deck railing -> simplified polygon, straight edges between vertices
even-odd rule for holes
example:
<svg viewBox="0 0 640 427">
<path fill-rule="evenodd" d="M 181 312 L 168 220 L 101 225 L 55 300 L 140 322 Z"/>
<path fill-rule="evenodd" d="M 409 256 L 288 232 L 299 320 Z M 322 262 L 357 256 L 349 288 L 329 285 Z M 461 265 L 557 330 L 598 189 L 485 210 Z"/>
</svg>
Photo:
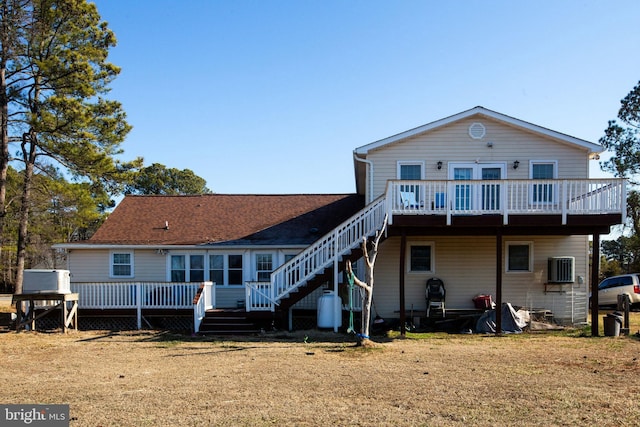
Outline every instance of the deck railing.
<svg viewBox="0 0 640 427">
<path fill-rule="evenodd" d="M 71 283 L 71 291 L 79 294 L 78 308 L 83 309 L 137 309 L 138 328 L 141 329 L 142 309 L 193 309 L 194 298 L 201 284 L 197 282 L 190 283 L 172 282 L 84 282 L 80 283 Z M 215 287 L 210 286 L 211 294 L 211 303 L 215 303 Z M 212 282 L 204 282 L 209 284 Z"/>
<path fill-rule="evenodd" d="M 373 235 L 383 224 L 387 207 L 385 197 L 380 197 L 363 209 L 314 243 L 295 257 L 272 272 L 270 282 L 246 282 L 246 305 L 247 311 L 273 311 L 278 301 L 319 273 L 349 252 L 360 245 L 363 237 Z"/>
<path fill-rule="evenodd" d="M 562 223 L 566 224 L 567 215 L 593 215 L 609 213 L 621 213 L 624 221 L 626 214 L 626 181 L 622 179 L 581 179 L 539 180 L 464 180 L 429 181 L 399 180 L 389 181 L 387 189 L 390 224 L 394 215 L 443 215 L 447 217 L 447 224 L 451 224 L 451 217 L 457 215 L 501 214 L 507 224 L 509 215 L 518 214 L 562 214 Z"/>
</svg>

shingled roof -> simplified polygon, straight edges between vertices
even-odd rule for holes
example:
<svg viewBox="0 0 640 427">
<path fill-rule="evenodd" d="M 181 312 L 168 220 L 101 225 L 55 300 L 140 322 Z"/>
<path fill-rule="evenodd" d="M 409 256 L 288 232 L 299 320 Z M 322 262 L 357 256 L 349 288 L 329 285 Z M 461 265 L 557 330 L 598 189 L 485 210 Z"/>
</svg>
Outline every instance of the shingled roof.
<svg viewBox="0 0 640 427">
<path fill-rule="evenodd" d="M 210 194 L 191 196 L 126 196 L 94 235 L 84 244 L 138 245 L 308 245 L 364 207 L 364 198 L 354 194 L 290 195 L 236 195 Z"/>
</svg>

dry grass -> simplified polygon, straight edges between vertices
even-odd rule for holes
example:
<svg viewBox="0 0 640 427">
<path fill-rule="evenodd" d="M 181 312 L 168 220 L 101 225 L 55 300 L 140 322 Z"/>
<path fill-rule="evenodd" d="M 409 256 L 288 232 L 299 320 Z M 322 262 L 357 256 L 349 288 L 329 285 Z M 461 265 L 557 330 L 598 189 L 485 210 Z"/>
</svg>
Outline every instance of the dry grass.
<svg viewBox="0 0 640 427">
<path fill-rule="evenodd" d="M 498 337 L 434 334 L 418 337 L 380 339 L 381 345 L 373 349 L 354 348 L 352 337 L 318 332 L 270 335 L 252 339 L 218 341 L 156 332 L 115 333 L 101 331 L 63 334 L 23 333 L 0 333 L 0 364 L 4 403 L 69 403 L 73 426 L 321 425 L 545 425 L 637 425 L 640 416 L 638 372 L 640 368 L 640 340 L 636 337 L 584 338 L 584 332 L 531 334 Z M 640 328 L 640 313 L 633 313 L 632 333 Z"/>
<path fill-rule="evenodd" d="M 11 306 L 11 295 L 1 294 L 0 297 L 0 313 L 6 313 L 15 311 L 14 307 Z"/>
</svg>

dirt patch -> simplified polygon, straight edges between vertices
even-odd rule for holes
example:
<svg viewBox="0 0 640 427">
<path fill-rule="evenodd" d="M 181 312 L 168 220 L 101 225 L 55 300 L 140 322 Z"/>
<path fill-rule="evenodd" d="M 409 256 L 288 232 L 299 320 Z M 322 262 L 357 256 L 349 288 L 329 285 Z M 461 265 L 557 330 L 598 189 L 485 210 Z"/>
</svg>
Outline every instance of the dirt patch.
<svg viewBox="0 0 640 427">
<path fill-rule="evenodd" d="M 69 403 L 73 426 L 298 425 L 574 425 L 635 425 L 640 417 L 638 372 L 640 361 L 640 342 L 637 337 L 589 338 L 552 333 L 505 336 L 460 336 L 435 334 L 419 339 L 382 338 L 375 348 L 355 347 L 353 337 L 330 333 L 307 332 L 271 334 L 249 339 L 227 339 L 195 338 L 159 332 L 114 333 L 109 331 L 62 334 L 22 333 L 0 333 L 0 369 L 5 403 Z"/>
</svg>

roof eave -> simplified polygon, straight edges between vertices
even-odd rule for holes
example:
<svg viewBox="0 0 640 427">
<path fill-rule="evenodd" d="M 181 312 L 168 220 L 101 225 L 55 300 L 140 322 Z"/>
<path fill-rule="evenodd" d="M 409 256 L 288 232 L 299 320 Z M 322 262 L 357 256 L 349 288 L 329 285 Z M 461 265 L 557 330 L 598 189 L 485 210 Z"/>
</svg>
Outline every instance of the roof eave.
<svg viewBox="0 0 640 427">
<path fill-rule="evenodd" d="M 211 243 L 177 245 L 175 244 L 168 245 L 164 244 L 134 244 L 130 243 L 124 244 L 92 244 L 80 243 L 76 244 L 70 243 L 61 243 L 52 245 L 53 249 L 76 250 L 93 250 L 98 249 L 121 250 L 129 249 L 148 250 L 156 250 L 160 249 L 169 250 L 210 249 L 218 248 L 249 249 L 253 249 L 269 247 L 283 249 L 304 249 L 309 245 L 299 244 L 290 245 L 280 244 L 250 245 L 227 245 Z"/>
</svg>

